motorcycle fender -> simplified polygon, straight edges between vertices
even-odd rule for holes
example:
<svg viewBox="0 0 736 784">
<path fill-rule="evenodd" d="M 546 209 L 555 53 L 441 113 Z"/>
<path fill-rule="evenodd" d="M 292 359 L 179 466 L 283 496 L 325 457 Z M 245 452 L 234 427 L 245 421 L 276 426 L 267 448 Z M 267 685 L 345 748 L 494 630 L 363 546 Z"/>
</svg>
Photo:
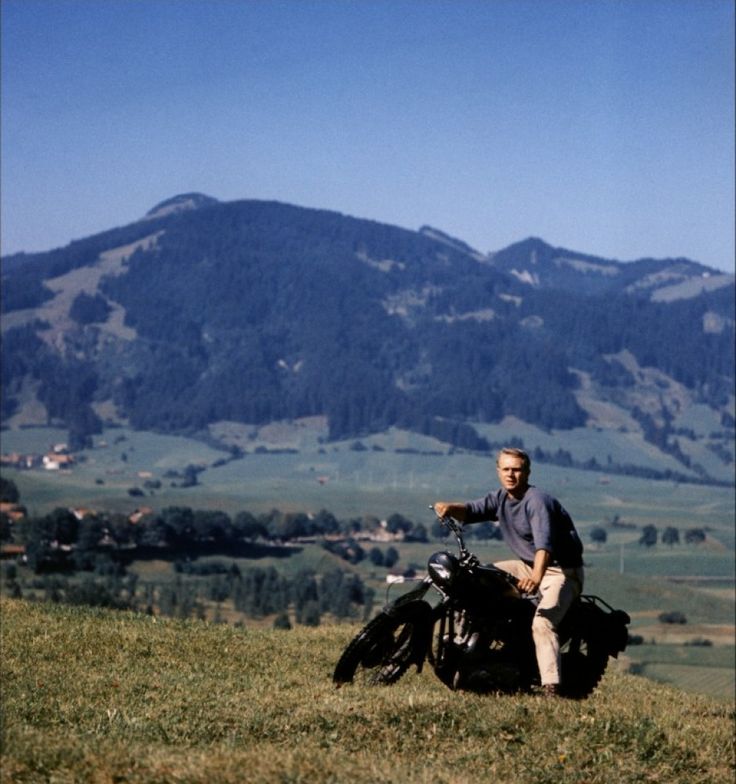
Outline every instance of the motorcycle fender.
<svg viewBox="0 0 736 784">
<path fill-rule="evenodd" d="M 607 629 L 607 637 L 609 644 L 609 652 L 616 659 L 619 653 L 624 651 L 628 643 L 628 632 L 627 625 L 630 621 L 628 614 L 620 610 L 615 610 L 605 618 Z"/>
<path fill-rule="evenodd" d="M 421 619 L 416 624 L 412 640 L 413 658 L 419 673 L 422 671 L 424 662 L 431 647 L 434 620 L 431 607 L 427 602 L 421 601 L 416 603 L 422 606 L 422 612 Z"/>
<path fill-rule="evenodd" d="M 431 583 L 425 579 L 414 589 L 402 595 L 393 601 L 383 607 L 383 612 L 389 615 L 393 615 L 397 609 L 403 607 L 408 604 L 420 601 L 424 597 L 428 590 Z"/>
<path fill-rule="evenodd" d="M 400 611 L 403 617 L 410 613 L 413 626 L 411 641 L 412 661 L 416 666 L 418 673 L 422 671 L 423 665 L 431 644 L 434 621 L 432 608 L 429 603 L 421 599 L 426 590 L 419 589 L 401 597 L 383 611 L 388 615 L 394 615 Z"/>
<path fill-rule="evenodd" d="M 604 641 L 609 654 L 615 658 L 626 648 L 628 641 L 628 632 L 627 625 L 630 621 L 628 614 L 621 610 L 605 611 L 596 603 L 597 597 L 584 596 L 570 615 L 563 620 L 563 624 L 582 624 L 594 630 L 597 636 Z"/>
</svg>

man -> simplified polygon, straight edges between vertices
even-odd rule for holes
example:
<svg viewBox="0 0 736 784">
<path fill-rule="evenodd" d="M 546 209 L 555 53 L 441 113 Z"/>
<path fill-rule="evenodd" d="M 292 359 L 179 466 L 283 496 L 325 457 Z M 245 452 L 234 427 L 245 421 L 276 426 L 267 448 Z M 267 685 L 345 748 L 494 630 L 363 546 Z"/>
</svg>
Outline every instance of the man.
<svg viewBox="0 0 736 784">
<path fill-rule="evenodd" d="M 522 449 L 504 448 L 499 452 L 496 465 L 501 488 L 480 499 L 466 503 L 452 502 L 438 502 L 433 505 L 439 517 L 449 516 L 463 523 L 497 521 L 506 542 L 520 560 L 498 562 L 494 565 L 516 576 L 521 591 L 531 594 L 540 593 L 540 599 L 532 624 L 532 632 L 543 691 L 549 695 L 557 694 L 560 681 L 560 655 L 557 628 L 575 598 L 581 594 L 583 583 L 582 544 L 570 516 L 556 499 L 530 484 L 530 457 Z"/>
</svg>

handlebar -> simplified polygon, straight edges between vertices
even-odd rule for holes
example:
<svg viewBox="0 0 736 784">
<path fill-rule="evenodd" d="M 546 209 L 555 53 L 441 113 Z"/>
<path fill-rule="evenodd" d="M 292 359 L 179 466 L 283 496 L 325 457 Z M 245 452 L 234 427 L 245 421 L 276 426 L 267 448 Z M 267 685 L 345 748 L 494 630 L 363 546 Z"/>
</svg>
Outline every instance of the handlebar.
<svg viewBox="0 0 736 784">
<path fill-rule="evenodd" d="M 474 561 L 477 565 L 479 563 L 478 558 L 466 548 L 462 534 L 463 526 L 461 522 L 452 517 L 446 515 L 442 516 L 437 515 L 440 523 L 449 529 L 455 537 L 460 551 L 460 556 L 462 560 Z M 496 570 L 515 588 L 519 591 L 518 579 L 513 575 L 501 569 Z M 428 507 L 437 514 L 432 504 Z"/>
<path fill-rule="evenodd" d="M 454 518 L 446 515 L 444 516 L 437 515 L 440 523 L 449 529 L 455 537 L 460 551 L 461 559 L 474 558 L 476 557 L 466 548 L 462 532 L 463 530 L 462 524 Z M 428 507 L 437 514 L 432 504 Z"/>
</svg>

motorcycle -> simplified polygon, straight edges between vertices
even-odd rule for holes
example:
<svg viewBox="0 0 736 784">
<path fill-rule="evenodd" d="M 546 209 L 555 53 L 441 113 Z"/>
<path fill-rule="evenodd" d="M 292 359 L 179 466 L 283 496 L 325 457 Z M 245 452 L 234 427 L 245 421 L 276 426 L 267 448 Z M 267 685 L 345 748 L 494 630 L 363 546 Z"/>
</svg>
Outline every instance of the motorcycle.
<svg viewBox="0 0 736 784">
<path fill-rule="evenodd" d="M 427 660 L 438 678 L 451 689 L 485 693 L 531 692 L 540 685 L 531 625 L 538 598 L 521 593 L 513 576 L 492 565 L 483 565 L 465 545 L 461 525 L 451 517 L 442 517 L 441 522 L 454 535 L 459 551 L 458 556 L 446 550 L 433 553 L 428 561 L 427 573 L 417 587 L 388 604 L 347 645 L 335 667 L 333 681 L 338 686 L 356 681 L 373 685 L 393 685 L 414 665 L 419 673 Z M 614 609 L 598 596 L 581 595 L 570 607 L 558 629 L 561 657 L 559 694 L 569 698 L 584 699 L 596 688 L 607 667 L 609 656 L 616 657 L 627 648 L 629 617 L 624 611 Z M 440 600 L 434 605 L 424 598 L 432 588 Z"/>
</svg>

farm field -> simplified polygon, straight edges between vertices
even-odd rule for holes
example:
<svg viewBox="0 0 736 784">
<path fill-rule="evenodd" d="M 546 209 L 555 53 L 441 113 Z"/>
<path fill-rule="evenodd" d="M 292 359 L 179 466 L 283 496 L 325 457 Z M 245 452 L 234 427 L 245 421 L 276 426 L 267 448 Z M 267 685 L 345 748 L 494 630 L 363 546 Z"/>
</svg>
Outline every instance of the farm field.
<svg viewBox="0 0 736 784">
<path fill-rule="evenodd" d="M 631 662 L 631 671 L 657 682 L 675 685 L 687 692 L 707 694 L 715 698 L 726 701 L 734 701 L 736 686 L 736 654 L 733 645 L 704 648 L 697 646 L 687 646 L 671 644 L 631 646 L 627 651 L 627 656 Z"/>
<path fill-rule="evenodd" d="M 398 512 L 419 521 L 432 501 L 441 498 L 473 498 L 484 494 L 495 481 L 492 456 L 451 451 L 447 445 L 429 438 L 396 430 L 363 439 L 359 450 L 354 441 L 321 444 L 311 429 L 269 437 L 268 431 L 248 442 L 250 451 L 241 459 L 228 461 L 229 453 L 192 438 L 167 436 L 115 428 L 95 439 L 95 448 L 80 453 L 82 460 L 69 472 L 30 471 L 10 472 L 31 512 L 44 514 L 56 506 L 95 505 L 126 512 L 144 503 L 155 508 L 172 505 L 219 509 L 232 513 L 245 509 L 256 512 L 273 509 L 315 511 L 325 507 L 341 518 L 370 514 L 379 517 Z M 734 549 L 734 488 L 647 480 L 558 467 L 550 464 L 535 463 L 531 481 L 558 496 L 581 528 L 617 518 L 634 526 L 708 527 L 717 546 Z M 65 439 L 65 432 L 46 428 L 2 431 L 2 452 L 42 452 Z M 204 467 L 194 487 L 173 487 L 167 472 L 180 472 L 190 465 Z M 127 494 L 132 487 L 142 487 L 146 477 L 161 480 L 161 489 L 146 491 L 145 501 Z M 622 528 L 615 531 L 615 542 L 638 538 L 637 533 Z"/>
<path fill-rule="evenodd" d="M 455 452 L 434 440 L 398 431 L 363 439 L 359 450 L 353 442 L 321 443 L 319 428 L 262 431 L 242 437 L 249 453 L 237 461 L 217 446 L 191 438 L 163 436 L 117 428 L 106 431 L 70 472 L 4 470 L 17 485 L 31 516 L 44 514 L 61 505 L 130 513 L 144 504 L 156 509 L 173 506 L 223 510 L 231 515 L 243 510 L 259 513 L 275 508 L 287 511 L 316 511 L 325 508 L 341 519 L 366 515 L 382 518 L 397 512 L 429 528 L 434 518 L 427 504 L 439 498 L 480 497 L 494 481 L 492 460 L 487 456 Z M 661 482 L 568 469 L 541 463 L 533 465 L 533 481 L 557 495 L 575 518 L 586 546 L 586 593 L 597 594 L 614 606 L 626 609 L 632 616 L 631 632 L 658 644 L 633 647 L 627 652 L 639 663 L 641 675 L 718 695 L 733 695 L 733 666 L 713 663 L 711 649 L 684 646 L 694 638 L 708 638 L 725 656 L 734 651 L 734 496 L 732 488 Z M 367 559 L 354 567 L 325 552 L 319 545 L 307 545 L 292 557 L 239 563 L 241 567 L 273 565 L 293 575 L 303 568 L 319 571 L 328 566 L 355 570 L 375 592 L 377 608 L 386 598 L 385 570 L 374 568 Z M 2 452 L 42 452 L 65 439 L 65 432 L 41 428 L 2 432 Z M 674 526 L 682 532 L 695 526 L 708 532 L 703 544 L 645 547 L 637 543 L 644 525 Z M 445 544 L 435 541 L 428 543 L 399 543 L 401 570 L 412 567 L 421 572 L 429 554 Z M 174 579 L 172 563 L 137 562 L 130 566 L 144 581 Z M 509 553 L 501 542 L 469 540 L 469 544 L 485 563 L 506 558 Z M 187 465 L 205 466 L 194 487 L 171 487 Z M 684 612 L 688 622 L 683 627 L 658 623 L 658 614 L 671 611 Z M 144 487 L 146 477 L 161 480 L 161 487 L 134 498 L 127 490 Z M 603 526 L 609 535 L 605 544 L 592 544 L 589 533 L 594 526 Z M 664 653 L 685 650 L 689 660 L 663 660 Z"/>
</svg>

